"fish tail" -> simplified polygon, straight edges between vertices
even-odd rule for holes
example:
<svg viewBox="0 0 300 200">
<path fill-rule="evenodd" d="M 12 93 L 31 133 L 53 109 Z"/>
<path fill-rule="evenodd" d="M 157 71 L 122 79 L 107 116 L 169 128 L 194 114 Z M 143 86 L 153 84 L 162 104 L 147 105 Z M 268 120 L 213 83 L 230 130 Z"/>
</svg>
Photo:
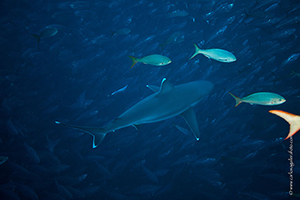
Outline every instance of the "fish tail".
<svg viewBox="0 0 300 200">
<path fill-rule="evenodd" d="M 200 53 L 201 50 L 199 48 L 196 44 L 194 44 L 195 48 L 195 53 L 189 58 L 192 59 L 193 58 Z"/>
<path fill-rule="evenodd" d="M 107 133 L 107 132 L 104 128 L 90 127 L 78 126 L 66 124 L 59 121 L 55 121 L 56 124 L 63 125 L 63 126 L 72 128 L 77 130 L 82 131 L 89 134 L 93 136 L 93 148 L 95 148 L 100 144 L 101 144 Z"/>
<path fill-rule="evenodd" d="M 33 34 L 29 34 L 32 36 L 37 39 L 37 42 L 39 46 L 40 40 L 41 37 L 39 35 Z"/>
<path fill-rule="evenodd" d="M 161 47 L 161 51 L 163 51 L 164 45 L 165 44 L 160 44 L 159 46 Z"/>
<path fill-rule="evenodd" d="M 295 75 L 296 73 L 292 68 L 291 71 L 291 75 Z"/>
<path fill-rule="evenodd" d="M 229 92 L 230 95 L 236 100 L 236 104 L 235 107 L 236 107 L 240 104 L 242 103 L 242 99 L 236 96 Z"/>
<path fill-rule="evenodd" d="M 110 31 L 109 31 L 112 37 L 113 36 L 117 33 L 116 32 Z"/>
<path fill-rule="evenodd" d="M 285 120 L 290 124 L 290 128 L 288 136 L 285 139 L 285 140 L 291 137 L 297 132 L 300 130 L 300 117 L 299 115 L 295 115 L 284 111 L 278 110 L 270 110 L 269 112 L 278 116 L 284 119 Z"/>
<path fill-rule="evenodd" d="M 132 56 L 127 56 L 132 59 L 132 64 L 130 68 L 132 68 L 138 61 L 138 59 Z"/>
</svg>

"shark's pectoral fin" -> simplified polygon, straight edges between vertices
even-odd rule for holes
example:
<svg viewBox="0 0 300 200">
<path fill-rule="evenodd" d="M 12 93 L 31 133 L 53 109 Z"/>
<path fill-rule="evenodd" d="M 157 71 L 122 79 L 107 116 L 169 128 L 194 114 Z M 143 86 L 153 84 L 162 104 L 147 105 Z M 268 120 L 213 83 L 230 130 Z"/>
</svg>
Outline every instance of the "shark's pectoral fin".
<svg viewBox="0 0 300 200">
<path fill-rule="evenodd" d="M 105 129 L 103 128 L 92 127 L 78 126 L 67 124 L 57 121 L 55 121 L 55 123 L 61 125 L 72 128 L 77 130 L 82 131 L 89 134 L 93 136 L 93 148 L 95 148 L 100 144 L 101 144 L 107 133 Z"/>
<path fill-rule="evenodd" d="M 152 85 L 146 85 L 146 87 L 148 87 L 150 89 L 154 92 L 159 92 L 160 91 L 160 87 Z"/>
<path fill-rule="evenodd" d="M 180 114 L 180 116 L 182 116 L 185 120 L 188 125 L 193 133 L 196 139 L 199 140 L 200 134 L 198 125 L 195 113 L 192 107 L 189 108 L 189 109 Z"/>
<path fill-rule="evenodd" d="M 90 133 L 93 137 L 93 148 L 95 148 L 100 144 L 101 144 L 107 133 L 102 131 L 98 129 L 98 132 L 90 132 Z"/>
</svg>

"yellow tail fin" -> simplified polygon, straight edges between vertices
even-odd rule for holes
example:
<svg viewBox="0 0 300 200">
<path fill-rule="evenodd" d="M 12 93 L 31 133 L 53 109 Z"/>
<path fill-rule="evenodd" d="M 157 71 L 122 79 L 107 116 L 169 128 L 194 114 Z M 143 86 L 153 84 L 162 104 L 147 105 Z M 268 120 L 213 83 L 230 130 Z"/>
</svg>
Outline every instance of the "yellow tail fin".
<svg viewBox="0 0 300 200">
<path fill-rule="evenodd" d="M 191 59 L 195 57 L 197 55 L 198 55 L 200 50 L 196 44 L 194 44 L 195 48 L 195 53 L 189 58 Z"/>
<path fill-rule="evenodd" d="M 298 115 L 292 114 L 284 111 L 278 110 L 270 110 L 269 112 L 273 114 L 277 115 L 282 118 L 284 119 L 290 124 L 290 128 L 288 136 L 285 139 L 285 140 L 289 138 L 294 135 L 294 134 L 300 130 L 300 116 Z"/>
<path fill-rule="evenodd" d="M 242 103 L 242 99 L 236 96 L 229 92 L 230 95 L 236 100 L 236 104 L 235 107 L 236 107 L 240 104 Z"/>
<path fill-rule="evenodd" d="M 130 68 L 132 68 L 138 61 L 139 63 L 138 59 L 132 56 L 127 56 L 132 59 L 132 64 Z"/>
</svg>

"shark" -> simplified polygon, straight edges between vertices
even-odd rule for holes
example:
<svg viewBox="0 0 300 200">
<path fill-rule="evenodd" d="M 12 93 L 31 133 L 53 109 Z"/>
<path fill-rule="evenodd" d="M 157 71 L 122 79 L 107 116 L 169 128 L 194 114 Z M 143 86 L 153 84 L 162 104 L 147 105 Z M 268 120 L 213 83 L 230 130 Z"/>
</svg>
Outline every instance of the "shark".
<svg viewBox="0 0 300 200">
<path fill-rule="evenodd" d="M 93 136 L 93 148 L 95 148 L 100 144 L 101 144 L 107 133 L 126 127 L 149 123 L 159 122 L 176 116 L 180 116 L 183 117 L 197 140 L 200 138 L 200 133 L 195 112 L 193 108 L 199 102 L 213 90 L 214 84 L 208 81 L 202 81 L 202 80 L 185 83 L 180 85 L 174 86 L 164 77 L 160 86 L 150 85 L 145 86 L 154 91 L 154 93 L 138 102 L 112 121 L 101 127 L 96 127 L 80 126 L 63 123 L 59 121 L 54 122 L 58 124 L 85 132 Z"/>
</svg>

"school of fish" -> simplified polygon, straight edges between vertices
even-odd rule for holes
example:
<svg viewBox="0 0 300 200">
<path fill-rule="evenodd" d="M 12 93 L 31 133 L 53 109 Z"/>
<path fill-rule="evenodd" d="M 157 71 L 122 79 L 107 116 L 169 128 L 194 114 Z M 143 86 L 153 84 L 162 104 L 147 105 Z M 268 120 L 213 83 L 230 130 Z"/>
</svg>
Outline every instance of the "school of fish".
<svg viewBox="0 0 300 200">
<path fill-rule="evenodd" d="M 27 1 L 16 4 L 10 1 L 2 1 L 0 42 L 2 47 L 0 76 L 1 92 L 0 181 L 0 199 L 46 199 L 103 199 L 124 200 L 147 199 L 286 199 L 290 196 L 299 197 L 299 169 L 298 162 L 300 120 L 299 103 L 299 82 L 300 32 L 298 28 L 300 20 L 300 3 L 296 1 L 268 0 L 232 1 L 228 0 L 166 1 L 126 1 L 122 0 L 100 1 Z M 289 161 L 295 171 L 287 174 Z M 294 158 L 287 159 L 287 148 L 294 143 L 288 151 Z M 292 179 L 295 191 L 287 189 Z"/>
</svg>

